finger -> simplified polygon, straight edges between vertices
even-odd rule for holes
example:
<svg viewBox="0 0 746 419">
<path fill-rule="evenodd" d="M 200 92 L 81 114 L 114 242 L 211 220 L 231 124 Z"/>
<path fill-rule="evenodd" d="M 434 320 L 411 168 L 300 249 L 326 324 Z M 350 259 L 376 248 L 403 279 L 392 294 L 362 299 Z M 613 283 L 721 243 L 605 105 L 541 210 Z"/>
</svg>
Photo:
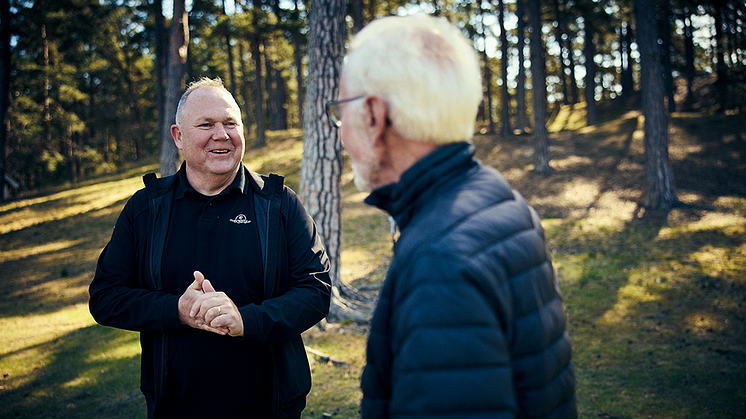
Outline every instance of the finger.
<svg viewBox="0 0 746 419">
<path fill-rule="evenodd" d="M 196 270 L 193 273 L 195 280 L 200 286 L 200 289 L 204 288 L 203 287 L 203 281 L 205 280 L 205 276 L 200 271 Z"/>
<path fill-rule="evenodd" d="M 215 288 L 214 288 L 209 280 L 205 279 L 202 283 L 202 288 L 204 292 L 216 292 Z"/>
<path fill-rule="evenodd" d="M 231 310 L 231 313 L 225 313 L 212 319 L 209 323 L 211 327 L 218 328 L 225 330 L 227 335 L 234 336 L 239 336 L 243 335 L 243 322 L 242 317 L 239 312 Z"/>
</svg>

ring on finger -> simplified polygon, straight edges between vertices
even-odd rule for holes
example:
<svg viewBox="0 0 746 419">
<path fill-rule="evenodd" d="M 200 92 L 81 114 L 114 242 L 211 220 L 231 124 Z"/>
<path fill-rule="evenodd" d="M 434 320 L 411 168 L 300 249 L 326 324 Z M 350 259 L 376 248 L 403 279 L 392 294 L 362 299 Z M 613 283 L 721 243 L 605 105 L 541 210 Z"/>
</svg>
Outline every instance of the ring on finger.
<svg viewBox="0 0 746 419">
<path fill-rule="evenodd" d="M 222 310 L 220 306 L 216 307 L 218 308 L 218 312 L 219 312 L 218 316 L 222 315 Z"/>
</svg>

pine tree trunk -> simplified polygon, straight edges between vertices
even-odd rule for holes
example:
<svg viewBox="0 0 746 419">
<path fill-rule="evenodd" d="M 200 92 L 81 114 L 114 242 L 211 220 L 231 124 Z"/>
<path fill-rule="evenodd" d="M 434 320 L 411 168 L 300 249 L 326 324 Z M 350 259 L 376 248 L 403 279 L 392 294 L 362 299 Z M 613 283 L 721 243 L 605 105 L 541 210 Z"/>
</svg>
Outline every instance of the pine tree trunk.
<svg viewBox="0 0 746 419">
<path fill-rule="evenodd" d="M 529 19 L 529 24 L 531 28 L 530 42 L 531 60 L 533 110 L 534 122 L 534 139 L 535 143 L 534 162 L 534 172 L 548 174 L 552 172 L 549 162 L 550 158 L 549 151 L 549 139 L 546 127 L 547 103 L 546 105 L 545 62 L 544 50 L 541 36 L 542 30 L 540 10 L 540 0 L 528 0 L 527 4 Z"/>
<path fill-rule="evenodd" d="M 270 59 L 266 53 L 266 44 L 264 48 L 265 54 L 264 53 L 265 75 L 265 88 L 267 97 L 267 101 L 269 118 L 269 130 L 278 130 L 278 124 L 277 115 L 278 117 L 277 100 L 275 86 L 273 85 L 275 78 L 275 70 Z"/>
<path fill-rule="evenodd" d="M 301 42 L 297 40 L 294 43 L 294 63 L 296 70 L 297 99 L 298 111 L 298 120 L 299 128 L 303 129 L 304 113 L 305 88 L 304 86 L 302 62 L 303 54 Z M 294 36 L 299 37 L 299 33 Z"/>
<path fill-rule="evenodd" d="M 293 33 L 293 42 L 294 64 L 296 71 L 297 96 L 298 114 L 298 124 L 301 129 L 303 128 L 304 114 L 305 88 L 303 77 L 303 67 L 302 60 L 304 53 L 303 44 L 301 41 L 302 35 L 299 30 Z M 294 0 L 294 11 L 298 13 L 299 9 L 298 0 Z"/>
<path fill-rule="evenodd" d="M 661 35 L 662 44 L 660 46 L 662 56 L 663 70 L 663 75 L 665 83 L 665 89 L 669 113 L 676 112 L 676 106 L 674 98 L 674 87 L 671 56 L 672 51 L 671 38 L 671 22 L 672 18 L 670 0 L 664 0 L 661 2 L 662 12 L 660 28 L 662 32 Z"/>
<path fill-rule="evenodd" d="M 499 12 L 498 17 L 500 32 L 501 54 L 501 75 L 502 79 L 501 94 L 501 132 L 503 136 L 513 135 L 510 121 L 510 101 L 508 77 L 508 64 L 509 46 L 507 34 L 504 23 L 505 19 L 505 5 L 503 0 L 499 0 L 498 4 Z"/>
<path fill-rule="evenodd" d="M 686 75 L 687 91 L 685 103 L 685 110 L 692 111 L 694 101 L 693 92 L 693 85 L 695 74 L 694 56 L 693 27 L 690 8 L 685 8 L 683 19 L 684 21 L 684 36 L 686 69 L 685 73 Z"/>
<path fill-rule="evenodd" d="M 10 18 L 10 0 L 0 0 L 0 201 L 4 201 L 7 198 L 5 192 L 5 163 L 7 132 L 7 126 L 6 122 L 8 111 L 10 96 L 11 52 L 10 38 L 11 33 Z"/>
<path fill-rule="evenodd" d="M 266 146 L 266 118 L 264 110 L 264 104 L 263 99 L 264 93 L 262 77 L 261 44 L 260 39 L 253 39 L 251 42 L 251 53 L 254 60 L 254 68 L 255 74 L 253 87 L 254 105 L 254 117 L 256 124 L 256 136 L 254 144 L 254 148 L 260 148 Z"/>
<path fill-rule="evenodd" d="M 526 92 L 525 88 L 526 80 L 526 75 L 524 63 L 525 61 L 525 16 L 524 4 L 525 0 L 516 0 L 517 13 L 517 41 L 516 46 L 519 66 L 517 78 L 516 99 L 516 128 L 522 133 L 527 132 L 528 126 L 528 120 L 526 110 Z"/>
<path fill-rule="evenodd" d="M 592 23 L 592 18 L 588 14 L 585 19 L 584 55 L 586 63 L 585 90 L 586 109 L 587 113 L 586 119 L 589 127 L 597 124 L 597 110 L 595 98 L 595 47 L 593 42 L 595 30 Z"/>
<path fill-rule="evenodd" d="M 360 307 L 349 298 L 351 291 L 341 280 L 340 269 L 341 229 L 341 192 L 340 188 L 342 169 L 341 142 L 336 128 L 332 126 L 326 115 L 325 104 L 336 97 L 338 92 L 338 77 L 341 69 L 346 35 L 345 15 L 346 0 L 320 0 L 312 2 L 309 19 L 310 30 L 308 52 L 309 56 L 306 101 L 304 115 L 304 147 L 301 170 L 300 195 L 306 209 L 317 224 L 331 263 L 331 276 L 333 287 L 332 305 L 329 316 L 330 320 L 352 319 L 358 321 L 368 321 L 368 314 L 359 312 Z"/>
<path fill-rule="evenodd" d="M 161 133 L 160 168 L 161 177 L 172 175 L 178 171 L 180 158 L 177 148 L 170 133 L 170 127 L 174 123 L 177 104 L 185 85 L 185 80 L 188 46 L 189 42 L 188 19 L 184 0 L 174 0 L 173 19 L 171 25 L 169 48 L 169 55 L 166 85 L 166 101 L 164 107 L 164 114 L 163 129 Z"/>
<path fill-rule="evenodd" d="M 657 210 L 670 210 L 677 201 L 672 170 L 670 165 L 668 153 L 668 131 L 665 104 L 665 93 L 662 75 L 661 61 L 657 30 L 655 3 L 647 0 L 635 0 L 635 13 L 637 24 L 637 40 L 640 53 L 642 98 L 643 112 L 645 119 L 644 129 L 645 133 L 646 178 L 645 187 L 645 200 L 644 204 L 648 209 Z"/>
<path fill-rule="evenodd" d="M 630 54 L 631 34 L 631 26 L 627 22 L 623 22 L 620 26 L 620 45 L 621 67 L 620 71 L 621 77 L 622 96 L 630 96 L 634 91 L 634 82 L 632 70 L 632 63 Z"/>
<path fill-rule="evenodd" d="M 167 66 L 166 62 L 168 54 L 168 41 L 165 28 L 165 21 L 162 10 L 162 0 L 154 0 L 152 12 L 154 15 L 155 29 L 154 27 L 155 41 L 155 46 L 156 58 L 154 67 L 156 87 L 156 105 L 158 121 L 158 128 L 159 138 L 163 135 L 164 131 L 165 115 L 165 90 L 164 86 L 165 78 L 165 74 Z"/>
<path fill-rule="evenodd" d="M 564 56 L 565 55 L 565 51 L 563 39 L 563 18 L 561 10 L 560 0 L 554 0 L 555 14 L 555 18 L 557 23 L 556 30 L 556 37 L 559 48 L 560 74 L 559 75 L 563 98 L 562 100 L 564 105 L 569 104 L 566 68 L 566 64 Z"/>
<path fill-rule="evenodd" d="M 244 58 L 245 53 L 244 48 L 244 41 L 238 41 L 239 53 L 239 59 L 241 75 L 242 94 L 244 103 L 243 109 L 244 117 L 243 126 L 244 124 L 244 133 L 247 138 L 251 134 L 252 116 L 251 108 L 252 108 L 249 78 L 249 74 L 246 65 L 246 61 Z"/>
<path fill-rule="evenodd" d="M 484 67 L 484 80 L 481 81 L 484 83 L 485 91 L 484 97 L 487 101 L 482 100 L 482 111 L 480 112 L 483 120 L 487 120 L 489 124 L 489 130 L 490 134 L 495 133 L 495 119 L 492 115 L 492 67 L 490 67 L 490 60 L 487 54 L 487 31 L 484 25 L 484 19 L 485 11 L 480 2 L 479 9 L 479 14 L 481 34 L 483 45 L 481 53 L 482 57 L 482 64 Z"/>
<path fill-rule="evenodd" d="M 568 54 L 568 65 L 570 73 L 569 77 L 570 83 L 570 103 L 574 105 L 578 103 L 579 99 L 578 87 L 577 82 L 575 70 L 575 62 L 572 45 L 573 45 L 574 36 L 571 36 L 572 32 L 567 31 L 567 38 L 566 43 Z"/>
</svg>

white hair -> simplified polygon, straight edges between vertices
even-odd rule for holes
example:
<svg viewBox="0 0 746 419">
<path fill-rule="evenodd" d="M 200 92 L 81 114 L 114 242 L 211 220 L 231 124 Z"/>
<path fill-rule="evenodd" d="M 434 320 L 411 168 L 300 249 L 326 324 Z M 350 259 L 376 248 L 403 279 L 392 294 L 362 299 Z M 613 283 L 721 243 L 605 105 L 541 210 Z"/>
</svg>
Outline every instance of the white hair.
<svg viewBox="0 0 746 419">
<path fill-rule="evenodd" d="M 479 62 L 475 51 L 470 43 L 457 28 L 443 19 L 425 15 L 402 17 L 387 17 L 373 21 L 352 39 L 350 51 L 345 59 L 343 75 L 347 92 L 350 97 L 360 95 L 377 95 L 387 103 L 392 126 L 401 134 L 409 139 L 440 144 L 471 140 L 474 132 L 477 110 L 482 97 L 482 86 Z"/>
</svg>

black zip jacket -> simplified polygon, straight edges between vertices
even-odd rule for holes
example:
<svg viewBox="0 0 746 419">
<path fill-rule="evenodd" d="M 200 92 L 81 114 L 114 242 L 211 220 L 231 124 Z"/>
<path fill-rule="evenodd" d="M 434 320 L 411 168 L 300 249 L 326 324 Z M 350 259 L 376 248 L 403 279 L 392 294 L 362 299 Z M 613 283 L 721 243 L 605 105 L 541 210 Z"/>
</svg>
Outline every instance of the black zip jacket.
<svg viewBox="0 0 746 419">
<path fill-rule="evenodd" d="M 244 322 L 244 339 L 254 343 L 271 345 L 274 373 L 273 410 L 275 418 L 298 418 L 305 405 L 305 397 L 311 388 L 311 377 L 301 333 L 314 325 L 328 314 L 331 291 L 328 259 L 315 225 L 292 190 L 283 185 L 283 178 L 277 175 L 261 176 L 241 166 L 254 195 L 254 204 L 263 258 L 265 301 L 258 305 L 252 304 L 239 308 Z M 141 387 L 147 401 L 149 418 L 154 417 L 156 405 L 163 395 L 168 362 L 168 332 L 181 327 L 178 318 L 178 296 L 162 291 L 161 264 L 178 175 L 162 178 L 149 174 L 144 177 L 145 188 L 135 193 L 125 206 L 117 221 L 111 240 L 100 256 L 95 276 L 90 286 L 90 311 L 95 320 L 103 325 L 140 332 L 142 350 Z"/>
</svg>

